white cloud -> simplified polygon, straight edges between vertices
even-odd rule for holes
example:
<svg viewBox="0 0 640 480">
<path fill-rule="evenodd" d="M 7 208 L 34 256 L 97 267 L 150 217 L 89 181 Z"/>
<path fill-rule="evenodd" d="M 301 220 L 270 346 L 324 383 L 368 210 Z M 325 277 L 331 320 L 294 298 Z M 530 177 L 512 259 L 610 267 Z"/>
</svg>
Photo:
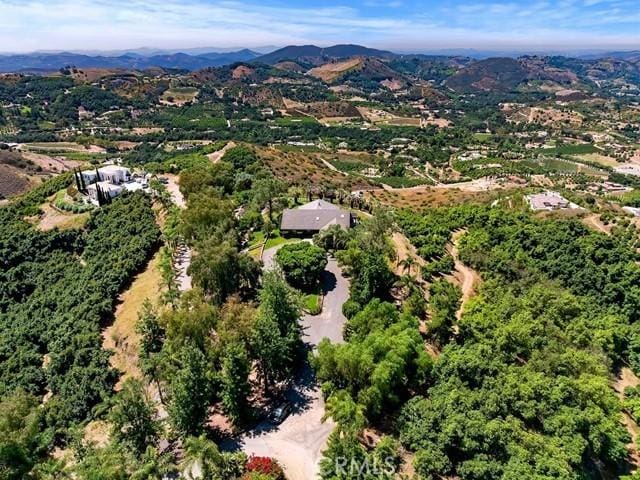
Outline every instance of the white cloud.
<svg viewBox="0 0 640 480">
<path fill-rule="evenodd" d="M 538 0 L 523 4 L 519 1 L 468 2 L 452 7 L 448 1 L 436 2 L 429 8 L 415 8 L 415 3 L 396 0 L 365 0 L 362 10 L 348 3 L 342 6 L 321 6 L 293 7 L 281 2 L 277 5 L 251 0 L 208 1 L 204 0 L 25 0 L 0 0 L 0 49 L 4 51 L 28 51 L 36 49 L 120 49 L 146 46 L 160 48 L 183 48 L 205 46 L 231 47 L 315 43 L 325 45 L 343 42 L 355 42 L 376 46 L 418 50 L 428 48 L 501 46 L 505 48 L 530 45 L 569 46 L 629 45 L 639 42 L 640 26 L 640 13 L 627 7 L 636 0 Z M 625 24 L 627 28 L 611 27 Z"/>
</svg>

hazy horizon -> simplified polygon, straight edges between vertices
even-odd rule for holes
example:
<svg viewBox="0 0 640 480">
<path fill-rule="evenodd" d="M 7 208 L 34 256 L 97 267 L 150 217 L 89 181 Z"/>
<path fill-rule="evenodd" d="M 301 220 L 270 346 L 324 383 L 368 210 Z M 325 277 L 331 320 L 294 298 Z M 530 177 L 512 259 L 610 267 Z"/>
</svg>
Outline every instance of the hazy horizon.
<svg viewBox="0 0 640 480">
<path fill-rule="evenodd" d="M 512 52 L 579 52 L 640 49 L 640 13 L 634 0 L 564 0 L 502 1 L 438 0 L 414 2 L 397 0 L 320 1 L 316 0 L 266 1 L 244 0 L 219 1 L 197 0 L 129 0 L 98 1 L 78 0 L 0 0 L 0 48 L 3 53 L 29 53 L 39 51 L 126 51 L 148 49 L 181 51 L 196 48 L 216 48 L 221 49 L 312 44 L 324 46 L 342 43 L 352 43 L 404 53 L 467 49 Z"/>
</svg>

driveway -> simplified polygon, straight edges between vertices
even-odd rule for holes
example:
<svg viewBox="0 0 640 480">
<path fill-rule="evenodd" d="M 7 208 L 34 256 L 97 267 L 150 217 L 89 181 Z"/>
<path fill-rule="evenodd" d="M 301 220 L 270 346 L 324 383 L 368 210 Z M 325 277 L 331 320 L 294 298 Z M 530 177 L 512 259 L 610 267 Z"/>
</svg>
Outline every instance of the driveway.
<svg viewBox="0 0 640 480">
<path fill-rule="evenodd" d="M 334 424 L 332 420 L 322 421 L 324 413 L 324 402 L 310 366 L 305 365 L 294 385 L 285 395 L 294 405 L 292 414 L 279 426 L 274 426 L 266 421 L 260 424 L 252 431 L 237 439 L 232 446 L 222 444 L 223 448 L 239 448 L 249 455 L 266 456 L 274 458 L 282 465 L 289 480 L 309 480 L 317 478 L 319 474 L 319 462 Z M 322 277 L 323 289 L 325 294 L 322 312 L 318 316 L 305 315 L 301 320 L 304 330 L 303 339 L 311 350 L 325 337 L 335 342 L 343 342 L 342 331 L 346 319 L 342 313 L 342 306 L 349 296 L 349 282 L 343 275 L 335 259 L 330 258 L 326 269 Z M 264 251 L 263 261 L 266 269 L 274 267 L 273 258 L 280 245 Z"/>
</svg>

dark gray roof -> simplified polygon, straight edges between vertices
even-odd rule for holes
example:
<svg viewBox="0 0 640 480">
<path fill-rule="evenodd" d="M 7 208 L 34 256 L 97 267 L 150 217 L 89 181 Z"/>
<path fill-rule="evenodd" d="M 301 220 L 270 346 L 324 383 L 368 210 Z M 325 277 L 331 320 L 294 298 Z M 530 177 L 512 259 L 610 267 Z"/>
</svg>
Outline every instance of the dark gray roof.
<svg viewBox="0 0 640 480">
<path fill-rule="evenodd" d="M 281 224 L 281 230 L 318 231 L 335 224 L 337 224 L 346 229 L 350 228 L 351 224 L 351 212 L 341 209 L 337 206 L 324 201 L 318 200 L 302 206 L 296 209 L 287 209 L 283 212 Z"/>
</svg>

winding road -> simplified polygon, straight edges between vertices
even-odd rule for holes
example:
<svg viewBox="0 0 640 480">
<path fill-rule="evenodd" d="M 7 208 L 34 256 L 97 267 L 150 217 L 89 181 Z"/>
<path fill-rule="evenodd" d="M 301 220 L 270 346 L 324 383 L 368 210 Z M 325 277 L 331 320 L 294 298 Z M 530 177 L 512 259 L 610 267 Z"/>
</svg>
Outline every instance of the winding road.
<svg viewBox="0 0 640 480">
<path fill-rule="evenodd" d="M 324 405 L 320 389 L 308 364 L 303 368 L 299 377 L 286 395 L 293 405 L 293 412 L 281 425 L 275 426 L 266 421 L 233 442 L 232 448 L 241 448 L 247 455 L 268 456 L 274 458 L 282 465 L 289 480 L 310 480 L 318 477 L 320 458 L 335 424 L 329 419 L 323 423 Z M 343 343 L 342 332 L 346 319 L 342 313 L 342 306 L 349 296 L 349 282 L 344 276 L 335 259 L 330 258 L 322 277 L 324 296 L 323 311 L 317 316 L 305 315 L 301 320 L 304 331 L 303 338 L 309 348 L 314 348 L 325 337 L 336 343 Z M 274 268 L 274 256 L 280 245 L 264 251 L 263 260 L 266 269 Z M 230 447 L 223 444 L 223 448 Z"/>
</svg>

